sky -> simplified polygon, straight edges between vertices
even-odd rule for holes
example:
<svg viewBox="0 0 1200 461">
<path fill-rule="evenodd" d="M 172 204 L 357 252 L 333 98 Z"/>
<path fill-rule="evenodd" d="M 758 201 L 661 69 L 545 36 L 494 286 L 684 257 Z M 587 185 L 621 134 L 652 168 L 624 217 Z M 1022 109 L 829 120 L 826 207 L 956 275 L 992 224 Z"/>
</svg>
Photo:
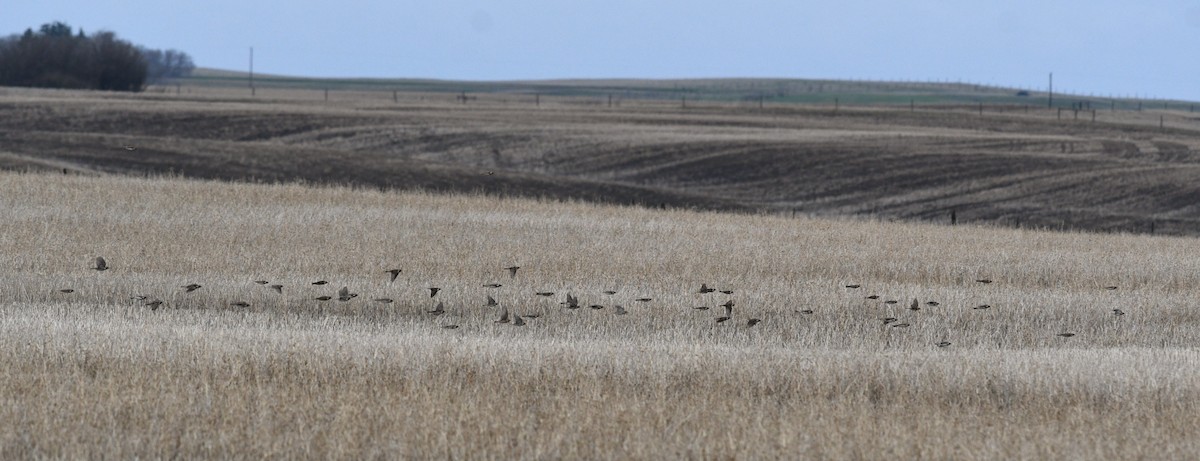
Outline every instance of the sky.
<svg viewBox="0 0 1200 461">
<path fill-rule="evenodd" d="M 256 73 L 322 77 L 431 78 L 459 80 L 509 80 L 575 78 L 685 78 L 716 77 L 825 78 L 868 80 L 957 81 L 1044 90 L 1053 71 L 1055 90 L 1097 95 L 1200 100 L 1200 59 L 1191 54 L 1200 44 L 1200 0 L 793 0 L 505 0 L 370 1 L 144 0 L 0 0 L 0 34 L 18 33 L 55 20 L 89 32 L 104 29 L 143 47 L 184 50 L 198 66 L 245 71 L 252 46 Z"/>
</svg>

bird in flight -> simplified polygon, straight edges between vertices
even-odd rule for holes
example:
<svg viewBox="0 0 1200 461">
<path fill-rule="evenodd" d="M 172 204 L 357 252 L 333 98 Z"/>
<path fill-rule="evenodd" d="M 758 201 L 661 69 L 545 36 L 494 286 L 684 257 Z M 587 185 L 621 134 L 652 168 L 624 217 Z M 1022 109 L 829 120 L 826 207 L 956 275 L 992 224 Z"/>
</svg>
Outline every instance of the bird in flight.
<svg viewBox="0 0 1200 461">
<path fill-rule="evenodd" d="M 445 313 L 444 306 L 443 302 L 439 302 L 434 310 L 428 311 L 426 312 L 436 316 L 441 315 Z"/>
<path fill-rule="evenodd" d="M 332 297 L 330 296 L 317 296 L 319 297 L 315 297 L 314 300 L 323 301 L 328 301 L 332 299 Z"/>
<path fill-rule="evenodd" d="M 70 289 L 60 289 L 59 292 L 64 293 L 72 293 L 76 290 Z"/>
<path fill-rule="evenodd" d="M 761 320 L 757 318 L 750 318 L 747 323 L 747 327 L 752 327 L 756 325 L 761 322 Z"/>
<path fill-rule="evenodd" d="M 106 260 L 102 257 L 95 257 L 95 265 L 91 268 L 98 271 L 104 271 L 109 269 Z"/>
<path fill-rule="evenodd" d="M 1075 336 L 1075 334 L 1073 333 L 1061 333 L 1056 336 L 1058 336 L 1066 338 L 1069 338 Z"/>
<path fill-rule="evenodd" d="M 915 297 L 909 306 L 909 310 L 916 311 L 920 310 L 921 308 L 917 299 Z"/>
<path fill-rule="evenodd" d="M 381 303 L 388 304 L 393 302 L 393 299 L 387 298 L 377 298 L 373 300 L 373 301 Z"/>
<path fill-rule="evenodd" d="M 485 287 L 492 288 L 498 288 L 502 286 L 501 284 L 495 283 L 488 283 L 490 284 L 486 284 L 482 285 Z"/>
<path fill-rule="evenodd" d="M 942 348 L 950 346 L 952 344 L 949 342 L 944 340 L 936 344 L 938 346 L 936 347 Z"/>
<path fill-rule="evenodd" d="M 270 288 L 276 291 L 282 295 L 282 291 L 283 285 L 279 284 L 272 284 L 274 285 L 270 285 Z"/>
<path fill-rule="evenodd" d="M 735 304 L 731 299 L 725 303 L 721 305 L 725 310 L 725 315 L 716 319 L 716 322 L 719 323 L 730 320 L 732 317 L 732 309 Z"/>
<path fill-rule="evenodd" d="M 312 285 L 324 285 L 328 284 L 328 282 L 324 280 L 318 280 L 320 281 L 312 282 Z"/>
<path fill-rule="evenodd" d="M 614 311 L 615 315 L 626 315 L 627 313 L 626 309 L 623 306 L 619 305 L 615 305 L 614 307 Z"/>
<path fill-rule="evenodd" d="M 264 280 L 257 280 L 253 282 L 260 285 L 265 285 L 269 283 L 268 281 Z"/>
<path fill-rule="evenodd" d="M 699 290 L 698 293 L 702 294 L 711 293 L 715 291 L 717 291 L 713 288 L 709 288 L 706 284 L 702 283 L 702 285 Z"/>
<path fill-rule="evenodd" d="M 859 284 L 851 284 L 849 285 L 845 285 L 846 288 L 853 289 L 857 289 L 861 287 L 861 285 Z"/>
<path fill-rule="evenodd" d="M 145 305 L 150 307 L 153 312 L 163 304 L 163 301 L 159 300 L 154 300 L 150 302 L 145 304 Z"/>
<path fill-rule="evenodd" d="M 614 290 L 606 290 L 602 292 L 607 295 L 614 295 L 618 292 Z"/>
<path fill-rule="evenodd" d="M 638 298 L 634 300 L 638 302 L 648 302 L 652 300 L 652 298 Z"/>
<path fill-rule="evenodd" d="M 499 319 L 494 322 L 495 323 L 509 323 L 510 321 L 510 316 L 509 312 L 507 308 L 503 308 L 502 312 Z"/>
<path fill-rule="evenodd" d="M 246 302 L 242 301 L 239 301 L 235 302 L 229 304 L 232 306 L 245 308 L 250 306 L 250 304 Z"/>
<path fill-rule="evenodd" d="M 977 279 L 976 282 L 984 284 L 988 284 L 993 283 L 993 281 L 989 279 Z"/>
<path fill-rule="evenodd" d="M 523 326 L 526 324 L 523 318 L 518 314 L 513 313 L 513 318 L 511 324 L 514 326 Z"/>
<path fill-rule="evenodd" d="M 535 294 L 539 296 L 546 297 L 552 296 L 556 293 L 552 292 L 536 292 Z"/>
<path fill-rule="evenodd" d="M 520 266 L 510 266 L 510 267 L 503 268 L 508 271 L 510 275 L 510 278 L 515 278 L 515 276 L 520 268 Z"/>
<path fill-rule="evenodd" d="M 1125 311 L 1124 313 L 1121 309 L 1117 308 L 1112 310 L 1113 314 L 1117 316 L 1121 316 L 1125 315 Z"/>
<path fill-rule="evenodd" d="M 814 313 L 814 311 L 810 309 L 806 309 L 802 310 L 796 311 L 795 312 L 807 315 L 810 315 Z"/>
<path fill-rule="evenodd" d="M 441 289 L 437 287 L 431 287 L 429 288 L 430 292 L 430 298 L 436 297 L 436 296 Z"/>
<path fill-rule="evenodd" d="M 386 271 L 384 271 L 390 274 L 390 282 L 394 282 L 402 271 L 402 269 L 391 269 Z"/>
<path fill-rule="evenodd" d="M 202 286 L 198 284 L 193 283 L 181 287 L 187 291 L 185 292 L 192 292 L 202 287 Z"/>
<path fill-rule="evenodd" d="M 487 301 L 485 305 L 485 306 L 490 307 L 499 305 L 498 304 L 498 303 L 494 298 L 489 295 L 487 297 Z"/>
<path fill-rule="evenodd" d="M 983 304 L 973 308 L 975 310 L 982 310 L 989 309 L 991 306 L 987 304 Z"/>
</svg>

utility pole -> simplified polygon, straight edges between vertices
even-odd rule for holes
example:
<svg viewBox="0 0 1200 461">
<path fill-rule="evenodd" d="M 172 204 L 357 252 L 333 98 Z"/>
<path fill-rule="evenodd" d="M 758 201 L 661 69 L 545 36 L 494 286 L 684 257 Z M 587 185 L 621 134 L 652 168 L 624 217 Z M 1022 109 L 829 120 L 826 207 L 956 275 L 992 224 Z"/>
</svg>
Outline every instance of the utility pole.
<svg viewBox="0 0 1200 461">
<path fill-rule="evenodd" d="M 1054 73 L 1050 72 L 1049 77 L 1049 88 L 1048 107 L 1053 108 L 1053 74 Z"/>
</svg>

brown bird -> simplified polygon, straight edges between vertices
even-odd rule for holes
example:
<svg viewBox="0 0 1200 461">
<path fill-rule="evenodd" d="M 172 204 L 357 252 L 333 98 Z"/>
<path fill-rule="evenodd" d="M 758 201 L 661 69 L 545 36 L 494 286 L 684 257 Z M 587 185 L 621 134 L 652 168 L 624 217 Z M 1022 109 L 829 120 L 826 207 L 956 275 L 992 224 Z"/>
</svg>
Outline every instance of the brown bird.
<svg viewBox="0 0 1200 461">
<path fill-rule="evenodd" d="M 703 294 L 711 293 L 715 291 L 717 291 L 713 288 L 709 288 L 706 284 L 702 283 L 702 285 L 699 290 L 698 293 Z"/>
<path fill-rule="evenodd" d="M 1056 336 L 1067 338 L 1075 336 L 1075 334 L 1073 333 L 1061 333 Z"/>
<path fill-rule="evenodd" d="M 72 293 L 76 290 L 70 289 L 60 289 L 59 292 L 64 293 Z"/>
<path fill-rule="evenodd" d="M 853 289 L 857 289 L 861 287 L 861 285 L 859 284 L 851 284 L 849 285 L 845 285 L 846 288 Z"/>
<path fill-rule="evenodd" d="M 487 301 L 485 305 L 485 306 L 490 307 L 499 305 L 498 304 L 498 303 L 494 298 L 489 295 L 487 297 Z"/>
<path fill-rule="evenodd" d="M 373 300 L 373 301 L 381 303 L 388 304 L 393 302 L 393 299 L 387 298 L 377 298 Z"/>
<path fill-rule="evenodd" d="M 508 271 L 510 275 L 510 278 L 515 278 L 515 276 L 520 268 L 520 266 L 510 266 L 510 267 L 503 268 Z"/>
<path fill-rule="evenodd" d="M 495 283 L 491 283 L 490 284 L 486 284 L 482 285 L 485 287 L 492 288 L 498 288 L 502 286 L 501 284 Z"/>
<path fill-rule="evenodd" d="M 312 282 L 312 285 L 324 285 L 328 284 L 328 282 L 324 280 L 318 280 L 320 281 Z"/>
<path fill-rule="evenodd" d="M 936 344 L 938 346 L 936 347 L 942 348 L 950 346 L 952 344 L 949 342 L 944 340 Z"/>
<path fill-rule="evenodd" d="M 106 260 L 102 257 L 95 257 L 95 265 L 91 268 L 98 271 L 104 271 L 109 269 Z"/>
<path fill-rule="evenodd" d="M 989 279 L 977 279 L 976 282 L 984 284 L 988 284 L 993 283 L 993 281 Z"/>
<path fill-rule="evenodd" d="M 194 284 L 190 284 L 183 286 L 181 287 L 185 288 L 186 292 L 192 292 L 202 287 L 201 285 L 192 283 Z"/>
<path fill-rule="evenodd" d="M 268 281 L 264 280 L 257 280 L 253 282 L 260 285 L 265 285 L 269 283 Z"/>
<path fill-rule="evenodd" d="M 328 301 L 332 299 L 332 297 L 330 296 L 317 296 L 319 297 L 315 297 L 314 300 L 323 301 Z"/>
<path fill-rule="evenodd" d="M 1113 314 L 1117 316 L 1121 316 L 1125 315 L 1125 312 L 1118 308 L 1119 309 L 1114 309 L 1112 310 Z"/>
<path fill-rule="evenodd" d="M 242 301 L 238 301 L 236 302 L 230 303 L 230 306 L 239 307 L 245 308 L 250 306 L 250 304 L 246 302 Z"/>
<path fill-rule="evenodd" d="M 159 300 L 155 300 L 150 302 L 145 304 L 145 305 L 150 307 L 153 312 L 163 304 L 163 301 Z"/>
<path fill-rule="evenodd" d="M 389 282 L 394 282 L 402 271 L 402 269 L 391 269 L 386 271 L 384 271 L 390 274 L 390 278 Z"/>
<path fill-rule="evenodd" d="M 982 310 L 989 309 L 991 306 L 987 304 L 983 304 L 973 308 L 975 310 Z"/>
<path fill-rule="evenodd" d="M 920 310 L 921 308 L 917 299 L 915 297 L 909 306 L 909 310 L 916 311 Z"/>
<path fill-rule="evenodd" d="M 615 305 L 614 308 L 614 314 L 617 315 L 626 315 L 627 311 L 623 306 L 619 305 Z"/>
<path fill-rule="evenodd" d="M 437 287 L 431 287 L 429 288 L 430 292 L 430 297 L 432 298 L 436 296 L 441 289 Z"/>
<path fill-rule="evenodd" d="M 648 302 L 652 300 L 652 298 L 638 298 L 634 300 L 638 302 Z"/>
<path fill-rule="evenodd" d="M 514 326 L 523 326 L 526 324 L 523 318 L 518 314 L 513 314 L 513 318 L 511 324 Z"/>
<path fill-rule="evenodd" d="M 509 323 L 510 321 L 509 310 L 508 312 L 507 308 L 503 308 L 500 318 L 493 323 Z"/>
<path fill-rule="evenodd" d="M 270 288 L 276 291 L 282 295 L 282 291 L 283 285 L 279 284 L 272 284 L 274 285 L 270 285 Z"/>
<path fill-rule="evenodd" d="M 536 292 L 535 294 L 539 296 L 547 297 L 552 296 L 556 293 L 553 292 Z"/>
<path fill-rule="evenodd" d="M 443 302 L 439 302 L 435 308 L 434 310 L 428 311 L 426 312 L 436 316 L 441 315 L 445 313 L 444 306 Z"/>
<path fill-rule="evenodd" d="M 747 327 L 752 327 L 756 325 L 761 322 L 761 320 L 756 318 L 750 318 L 747 323 Z"/>
</svg>

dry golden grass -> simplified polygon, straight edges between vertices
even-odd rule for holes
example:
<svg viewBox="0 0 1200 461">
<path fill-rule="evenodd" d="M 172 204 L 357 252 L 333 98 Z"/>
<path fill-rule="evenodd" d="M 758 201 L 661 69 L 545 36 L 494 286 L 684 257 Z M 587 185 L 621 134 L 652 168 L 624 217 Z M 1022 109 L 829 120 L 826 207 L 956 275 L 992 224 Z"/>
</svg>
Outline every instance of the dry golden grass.
<svg viewBox="0 0 1200 461">
<path fill-rule="evenodd" d="M 1045 459 L 1186 458 L 1200 449 L 1193 432 L 1200 423 L 1200 363 L 1197 299 L 1200 259 L 1193 239 L 1119 235 L 1061 234 L 1020 230 L 736 215 L 284 185 L 237 185 L 182 180 L 4 174 L 0 175 L 0 201 L 8 214 L 0 224 L 0 368 L 0 458 L 329 458 L 652 459 L 675 458 Z M 541 313 L 524 327 L 493 323 L 500 311 L 482 306 L 489 294 L 515 314 Z M 567 292 L 607 308 L 567 310 L 558 305 Z M 441 287 L 447 315 L 430 317 L 429 286 Z M 348 302 L 312 300 L 343 286 L 361 295 Z M 732 322 L 714 323 L 726 298 L 737 302 Z M 701 284 L 735 290 L 732 295 L 695 293 Z M 107 258 L 110 271 L 88 269 L 96 255 Z M 166 302 L 154 312 L 134 295 Z M 284 284 L 282 295 L 252 281 Z M 885 317 L 898 317 L 908 329 L 882 324 Z M 612 304 L 625 305 L 629 315 L 613 315 Z M 921 311 L 906 310 L 913 297 L 923 303 Z M 204 285 L 190 294 L 179 287 L 191 283 Z M 384 270 L 403 268 L 395 283 Z M 502 268 L 522 266 L 514 279 Z"/>
</svg>

